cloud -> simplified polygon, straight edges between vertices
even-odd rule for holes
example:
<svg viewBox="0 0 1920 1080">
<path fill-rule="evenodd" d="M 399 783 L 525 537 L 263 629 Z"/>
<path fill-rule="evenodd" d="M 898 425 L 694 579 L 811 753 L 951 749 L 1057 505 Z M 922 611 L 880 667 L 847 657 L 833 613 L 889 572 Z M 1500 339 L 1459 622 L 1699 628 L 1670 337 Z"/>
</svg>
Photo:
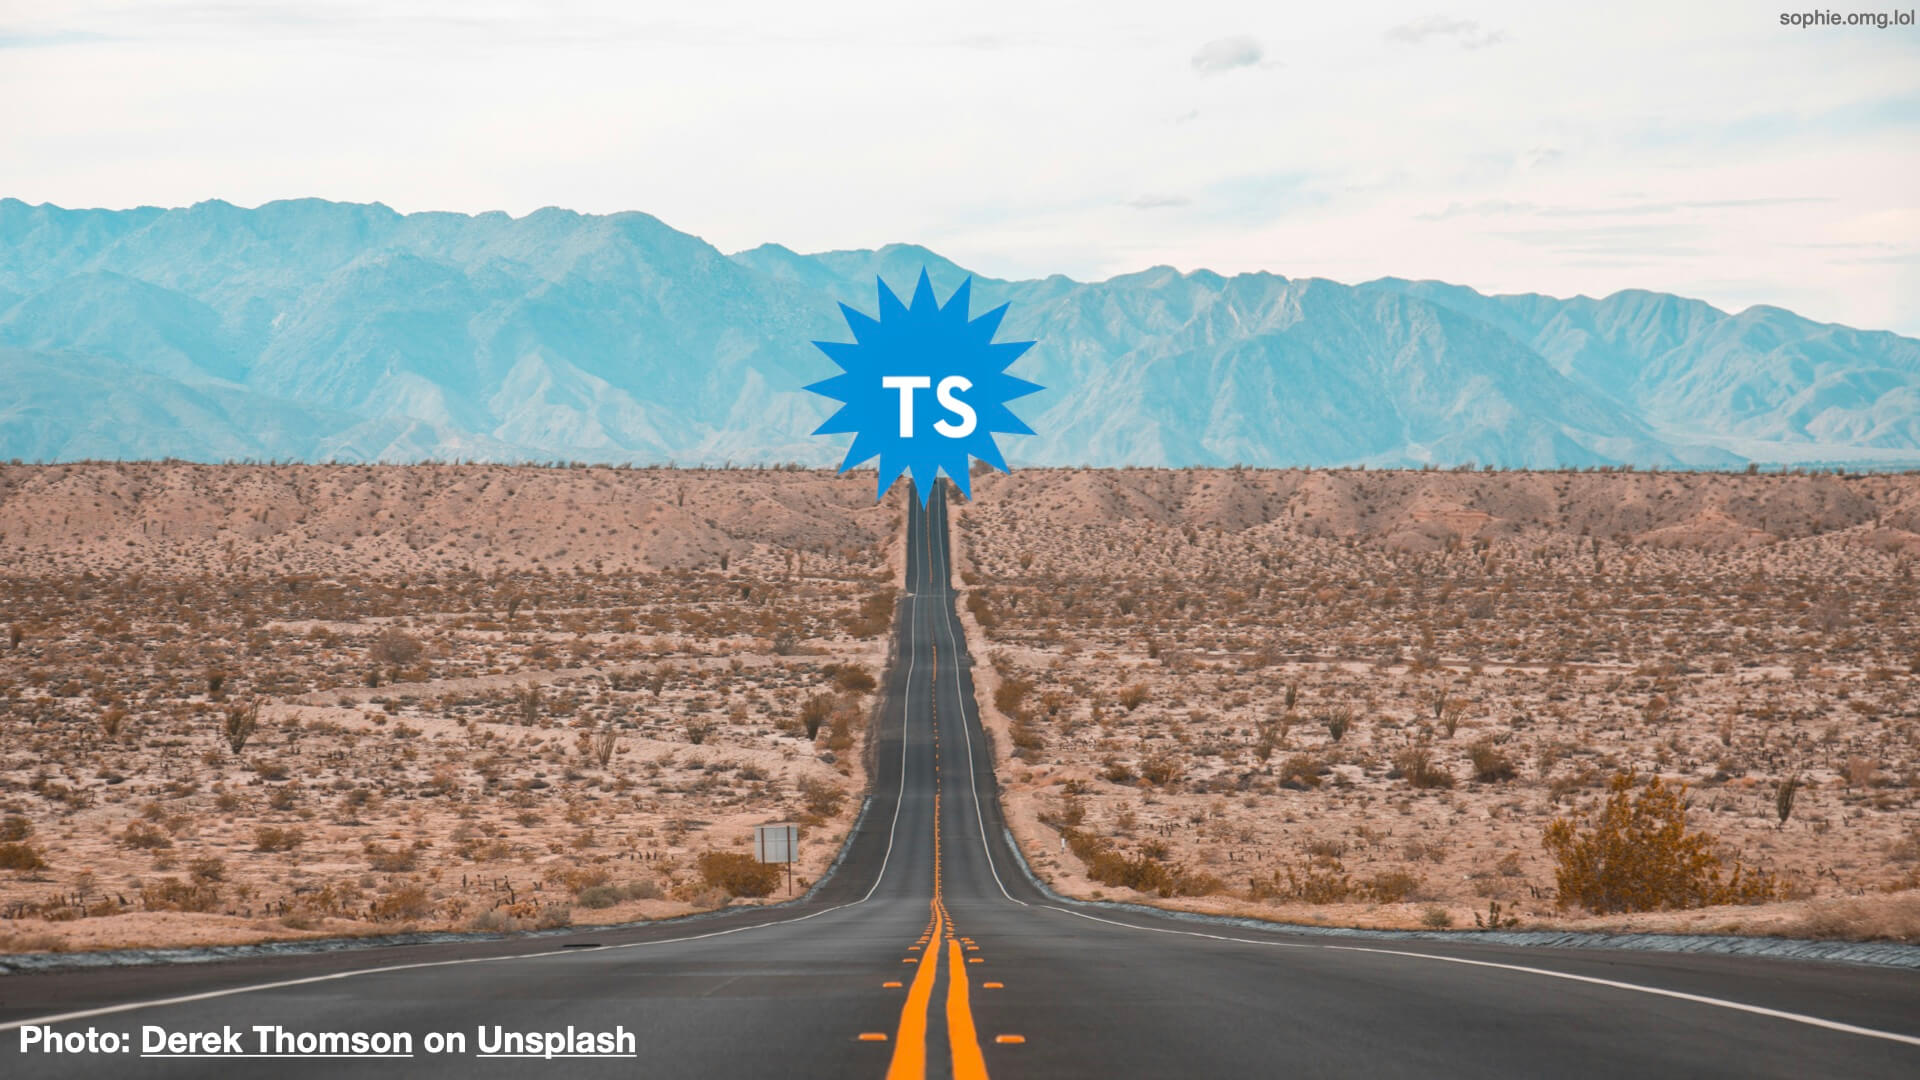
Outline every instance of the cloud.
<svg viewBox="0 0 1920 1080">
<path fill-rule="evenodd" d="M 1660 202 L 1644 201 L 1630 204 L 1607 206 L 1560 206 L 1543 208 L 1539 211 L 1542 216 L 1555 217 L 1598 217 L 1664 214 L 1689 211 L 1762 208 L 1796 205 L 1833 203 L 1835 199 L 1824 196 L 1784 196 L 1707 200 L 1683 200 Z"/>
<path fill-rule="evenodd" d="M 1395 26 L 1386 31 L 1384 36 L 1389 40 L 1418 46 L 1430 39 L 1452 39 L 1463 49 L 1479 49 L 1497 44 L 1505 40 L 1504 32 L 1491 30 L 1483 31 L 1477 21 L 1453 18 L 1443 15 L 1430 15 Z"/>
<path fill-rule="evenodd" d="M 1530 149 L 1520 156 L 1524 168 L 1533 169 L 1553 166 L 1564 160 L 1565 156 L 1563 151 L 1555 147 L 1539 146 Z"/>
<path fill-rule="evenodd" d="M 1471 203 L 1451 202 L 1444 210 L 1425 212 L 1416 215 L 1416 220 L 1427 221 L 1442 221 L 1467 216 L 1490 216 L 1532 213 L 1539 209 L 1534 203 L 1497 200 L 1487 200 Z"/>
<path fill-rule="evenodd" d="M 1149 210 L 1184 207 L 1191 204 L 1191 200 L 1183 196 L 1150 194 L 1145 194 L 1129 201 L 1126 205 L 1139 210 Z"/>
<path fill-rule="evenodd" d="M 44 33 L 8 33 L 0 30 L 0 49 L 17 48 L 43 48 L 110 41 L 107 35 L 91 32 L 62 30 Z"/>
<path fill-rule="evenodd" d="M 1260 63 L 1264 56 L 1264 51 L 1258 42 L 1250 36 L 1236 35 L 1211 41 L 1202 46 L 1191 58 L 1192 67 L 1204 75 L 1221 74 L 1238 68 L 1252 66 Z"/>
<path fill-rule="evenodd" d="M 1470 203 L 1452 202 L 1444 210 L 1424 212 L 1414 216 L 1417 221 L 1442 221 L 1469 216 L 1529 215 L 1538 217 L 1573 219 L 1648 216 L 1700 211 L 1731 210 L 1831 203 L 1836 200 L 1823 196 L 1785 196 L 1708 200 L 1643 201 L 1611 205 L 1541 205 L 1529 202 L 1490 200 Z"/>
</svg>

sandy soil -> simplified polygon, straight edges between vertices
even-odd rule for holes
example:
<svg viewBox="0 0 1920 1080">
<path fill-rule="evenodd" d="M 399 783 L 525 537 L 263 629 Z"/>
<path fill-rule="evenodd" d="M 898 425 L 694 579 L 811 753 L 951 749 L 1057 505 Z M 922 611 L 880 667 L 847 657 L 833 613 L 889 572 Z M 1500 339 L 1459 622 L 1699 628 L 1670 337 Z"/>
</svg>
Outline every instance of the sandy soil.
<svg viewBox="0 0 1920 1080">
<path fill-rule="evenodd" d="M 494 930 L 654 918 L 739 901 L 700 868 L 702 854 L 748 852 L 754 824 L 798 820 L 805 831 L 795 885 L 803 890 L 835 854 L 865 790 L 864 740 L 899 578 L 902 503 L 873 504 L 870 479 L 812 472 L 419 467 L 305 467 L 109 464 L 0 468 L 0 536 L 12 555 L 0 578 L 0 837 L 0 952 L 238 942 L 432 928 Z"/>
<path fill-rule="evenodd" d="M 1537 926 L 1782 933 L 1920 940 L 1920 598 L 1920 476 L 1738 476 L 1690 474 L 1025 470 L 976 480 L 976 501 L 955 515 L 966 624 L 980 665 L 979 691 L 1005 779 L 1010 822 L 1035 866 L 1065 893 L 1345 926 L 1470 926 L 1493 915 Z M 1689 784 L 1692 825 L 1718 837 L 1727 855 L 1779 875 L 1786 899 L 1772 904 L 1598 917 L 1561 905 L 1541 832 L 1556 815 L 1586 819 L 1609 777 L 1628 768 Z M 1098 837 L 1120 856 L 1161 862 L 1193 895 L 1167 897 L 1089 880 L 1087 864 L 1063 846 L 1064 829 Z M 1776 813 L 1779 785 L 1796 774 L 1804 781 L 1784 827 Z"/>
</svg>

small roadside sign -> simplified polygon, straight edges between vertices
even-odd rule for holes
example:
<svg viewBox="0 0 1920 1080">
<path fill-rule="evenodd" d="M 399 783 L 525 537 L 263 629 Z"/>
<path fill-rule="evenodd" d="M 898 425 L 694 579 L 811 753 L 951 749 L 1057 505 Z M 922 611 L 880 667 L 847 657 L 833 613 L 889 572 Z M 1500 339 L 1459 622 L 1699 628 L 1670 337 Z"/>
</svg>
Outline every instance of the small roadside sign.
<svg viewBox="0 0 1920 1080">
<path fill-rule="evenodd" d="M 763 863 L 789 863 L 797 861 L 797 825 L 788 823 L 755 826 L 755 851 L 757 860 Z"/>
<path fill-rule="evenodd" d="M 790 823 L 755 826 L 754 841 L 756 860 L 764 864 L 786 864 L 788 868 L 788 883 L 790 896 L 792 891 L 792 865 L 798 859 L 798 825 Z"/>
</svg>

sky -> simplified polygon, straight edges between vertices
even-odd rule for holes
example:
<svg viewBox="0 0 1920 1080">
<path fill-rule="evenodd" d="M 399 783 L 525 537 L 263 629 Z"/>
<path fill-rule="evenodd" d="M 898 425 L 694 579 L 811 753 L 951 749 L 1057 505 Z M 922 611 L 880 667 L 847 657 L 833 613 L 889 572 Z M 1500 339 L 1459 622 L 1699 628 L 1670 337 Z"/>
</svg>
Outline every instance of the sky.
<svg viewBox="0 0 1920 1080">
<path fill-rule="evenodd" d="M 1777 2 L 1456 3 L 980 2 L 969 4 L 246 0 L 183 2 L 0 1 L 0 195 L 73 207 L 181 206 L 213 197 L 248 206 L 287 196 L 384 203 L 401 211 L 644 210 L 729 252 L 773 241 L 803 252 L 919 242 L 986 276 L 1098 279 L 1157 265 L 1362 281 L 1382 276 L 1441 279 L 1492 292 L 1604 295 L 1626 287 L 1678 292 L 1733 311 L 1764 302 L 1823 320 L 1920 336 L 1920 27 L 1783 27 Z M 1826 0 L 1843 12 L 1893 9 Z"/>
</svg>

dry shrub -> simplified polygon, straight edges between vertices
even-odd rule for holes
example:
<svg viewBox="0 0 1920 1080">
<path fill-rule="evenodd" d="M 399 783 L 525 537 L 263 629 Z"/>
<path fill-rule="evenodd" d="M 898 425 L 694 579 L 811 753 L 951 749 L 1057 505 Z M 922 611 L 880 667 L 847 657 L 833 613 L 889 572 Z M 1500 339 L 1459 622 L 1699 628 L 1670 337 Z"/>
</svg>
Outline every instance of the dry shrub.
<svg viewBox="0 0 1920 1080">
<path fill-rule="evenodd" d="M 520 920 L 497 908 L 476 914 L 467 924 L 467 929 L 474 932 L 487 933 L 505 933 L 521 929 Z"/>
<path fill-rule="evenodd" d="M 1771 873 L 1754 870 L 1723 856 L 1713 835 L 1687 827 L 1685 785 L 1669 785 L 1656 775 L 1640 788 L 1634 771 L 1614 775 L 1606 802 L 1584 831 L 1569 818 L 1557 818 L 1548 825 L 1542 842 L 1555 859 L 1559 904 L 1577 904 L 1595 914 L 1765 902 L 1778 896 L 1779 885 Z"/>
<path fill-rule="evenodd" d="M 1178 781 L 1185 772 L 1185 765 L 1176 754 L 1168 750 L 1158 750 L 1141 760 L 1139 767 L 1140 776 L 1155 785 L 1163 787 Z"/>
<path fill-rule="evenodd" d="M 588 744 L 589 756 L 603 769 L 608 767 L 617 747 L 618 739 L 617 733 L 610 728 L 591 735 Z M 436 779 L 440 776 L 436 771 Z"/>
<path fill-rule="evenodd" d="M 1021 712 L 1025 699 L 1034 687 L 1030 681 L 1017 677 L 1006 677 L 996 689 L 994 696 L 995 707 L 1003 714 L 1012 718 Z"/>
<path fill-rule="evenodd" d="M 261 700 L 256 698 L 248 702 L 227 706 L 221 712 L 221 728 L 222 736 L 234 754 L 238 755 L 257 729 Z"/>
<path fill-rule="evenodd" d="M 1339 903 L 1356 894 L 1356 887 L 1338 859 L 1327 856 L 1313 856 L 1299 867 L 1288 867 L 1283 871 L 1276 871 L 1267 879 L 1251 879 L 1250 895 L 1255 900 L 1278 899 L 1313 904 Z"/>
<path fill-rule="evenodd" d="M 262 826 L 255 831 L 255 849 L 264 852 L 287 852 L 297 848 L 305 839 L 303 832 L 296 827 Z"/>
<path fill-rule="evenodd" d="M 998 622 L 986 590 L 976 588 L 968 591 L 966 606 L 984 631 L 991 632 L 997 627 Z"/>
<path fill-rule="evenodd" d="M 417 867 L 417 851 L 413 848 L 402 848 L 395 850 L 389 850 L 376 843 L 369 843 L 365 849 L 370 869 L 377 872 L 392 873 L 410 872 Z"/>
<path fill-rule="evenodd" d="M 1144 854 L 1130 859 L 1113 850 L 1111 844 L 1103 838 L 1081 830 L 1068 828 L 1062 830 L 1070 849 L 1086 866 L 1090 879 L 1102 883 L 1170 897 L 1173 892 L 1173 877 L 1165 866 Z"/>
<path fill-rule="evenodd" d="M 1164 862 L 1165 847 L 1157 845 L 1144 848 L 1139 855 L 1128 857 L 1116 851 L 1106 839 L 1078 829 L 1065 828 L 1061 831 L 1073 853 L 1086 865 L 1089 878 L 1099 883 L 1128 888 L 1162 897 L 1207 895 L 1223 891 L 1226 884 L 1212 874 L 1167 866 Z"/>
<path fill-rule="evenodd" d="M 1888 860 L 1899 863 L 1907 863 L 1920 861 L 1920 823 L 1910 828 L 1907 834 L 1890 842 L 1887 849 Z M 0 839 L 8 838 L 0 833 Z"/>
<path fill-rule="evenodd" d="M 541 906 L 529 900 L 496 908 L 474 915 L 467 923 L 467 930 L 488 933 L 517 932 L 532 929 L 556 929 L 572 926 L 572 906 L 564 902 L 554 902 Z"/>
<path fill-rule="evenodd" d="M 389 890 L 375 899 L 370 910 L 371 917 L 379 921 L 416 921 L 430 916 L 433 911 L 433 905 L 425 887 L 417 884 L 404 884 Z"/>
<path fill-rule="evenodd" d="M 843 753 L 851 750 L 854 745 L 854 730 L 863 723 L 861 715 L 852 698 L 843 698 L 838 703 L 830 722 L 827 746 L 829 750 Z"/>
<path fill-rule="evenodd" d="M 782 874 L 779 864 L 762 864 L 747 853 L 710 851 L 699 856 L 697 863 L 702 879 L 710 886 L 721 889 L 735 897 L 764 897 L 770 895 L 781 884 Z"/>
<path fill-rule="evenodd" d="M 835 784 L 804 775 L 798 782 L 797 789 L 805 804 L 806 815 L 816 822 L 830 818 L 839 813 L 846 796 L 845 791 Z"/>
<path fill-rule="evenodd" d="M 863 665 L 856 663 L 848 663 L 834 668 L 831 672 L 836 686 L 843 691 L 856 694 L 869 693 L 875 690 L 877 685 L 875 678 Z"/>
<path fill-rule="evenodd" d="M 823 693 L 812 696 L 803 704 L 800 717 L 802 726 L 809 740 L 817 738 L 819 731 L 834 711 L 834 700 L 832 695 Z"/>
<path fill-rule="evenodd" d="M 164 830 L 145 820 L 137 820 L 130 823 L 121 835 L 120 841 L 123 846 L 138 850 L 153 850 L 170 848 L 174 845 L 171 836 Z"/>
<path fill-rule="evenodd" d="M 1373 900 L 1382 903 L 1398 903 L 1416 898 L 1421 886 L 1421 880 L 1416 876 L 1405 871 L 1384 871 L 1375 875 L 1364 884 L 1363 888 Z"/>
<path fill-rule="evenodd" d="M 26 817 L 16 814 L 0 818 L 0 842 L 9 842 L 22 841 L 28 838 L 33 831 L 31 822 Z"/>
<path fill-rule="evenodd" d="M 1175 869 L 1174 894 L 1180 896 L 1206 896 L 1226 891 L 1226 883 L 1217 876 L 1207 872 L 1194 870 Z"/>
<path fill-rule="evenodd" d="M 1312 904 L 1326 904 L 1357 900 L 1385 903 L 1397 903 L 1416 898 L 1422 886 L 1421 878 L 1405 871 L 1383 871 L 1364 881 L 1354 881 L 1338 857 L 1330 854 L 1313 854 L 1300 865 L 1273 872 L 1269 877 L 1249 879 L 1249 896 L 1256 900 L 1278 900 Z"/>
<path fill-rule="evenodd" d="M 1315 838 L 1310 840 L 1304 845 L 1304 849 L 1308 855 L 1338 858 L 1346 855 L 1346 846 L 1343 840 L 1326 838 Z"/>
<path fill-rule="evenodd" d="M 1143 684 L 1136 683 L 1121 690 L 1118 697 L 1119 704 L 1128 712 L 1132 712 L 1147 701 L 1150 695 L 1147 687 Z"/>
<path fill-rule="evenodd" d="M 1278 782 L 1283 787 L 1295 790 L 1306 790 L 1319 787 L 1321 781 L 1321 774 L 1326 768 L 1318 759 L 1305 755 L 1292 755 L 1281 763 L 1277 771 Z"/>
<path fill-rule="evenodd" d="M 1449 770 L 1435 762 L 1431 749 L 1424 745 L 1417 745 L 1401 751 L 1395 755 L 1393 772 L 1406 779 L 1411 787 L 1423 789 L 1453 788 L 1456 778 Z"/>
<path fill-rule="evenodd" d="M 169 877 L 142 888 L 141 897 L 144 908 L 150 911 L 171 911 L 205 913 L 214 911 L 220 902 L 220 891 L 216 885 L 209 883 L 184 882 L 176 878 Z"/>
<path fill-rule="evenodd" d="M 583 907 L 596 910 L 611 907 L 626 899 L 623 890 L 618 887 L 609 885 L 595 885 L 582 890 L 576 895 L 576 902 Z"/>
<path fill-rule="evenodd" d="M 0 869 L 27 872 L 45 868 L 47 864 L 32 846 L 23 842 L 0 843 Z"/>
<path fill-rule="evenodd" d="M 1502 782 L 1514 779 L 1517 771 L 1514 762 L 1491 738 L 1483 738 L 1470 745 L 1468 753 L 1475 780 L 1484 783 Z"/>
<path fill-rule="evenodd" d="M 861 602 L 858 615 L 847 621 L 846 628 L 851 636 L 859 638 L 870 638 L 886 632 L 890 625 L 895 604 L 894 595 L 890 592 L 879 592 L 868 595 Z"/>
<path fill-rule="evenodd" d="M 651 878 L 642 878 L 629 881 L 624 887 L 624 891 L 628 899 L 635 900 L 662 899 L 666 894 L 657 879 Z"/>
<path fill-rule="evenodd" d="M 1017 756 L 1033 756 L 1046 748 L 1046 738 L 1027 713 L 1018 713 L 1010 726 L 1010 737 Z"/>
<path fill-rule="evenodd" d="M 407 667 L 416 662 L 423 654 L 424 648 L 420 641 L 398 627 L 388 627 L 375 637 L 369 649 L 369 656 L 376 663 L 392 667 Z"/>
</svg>

